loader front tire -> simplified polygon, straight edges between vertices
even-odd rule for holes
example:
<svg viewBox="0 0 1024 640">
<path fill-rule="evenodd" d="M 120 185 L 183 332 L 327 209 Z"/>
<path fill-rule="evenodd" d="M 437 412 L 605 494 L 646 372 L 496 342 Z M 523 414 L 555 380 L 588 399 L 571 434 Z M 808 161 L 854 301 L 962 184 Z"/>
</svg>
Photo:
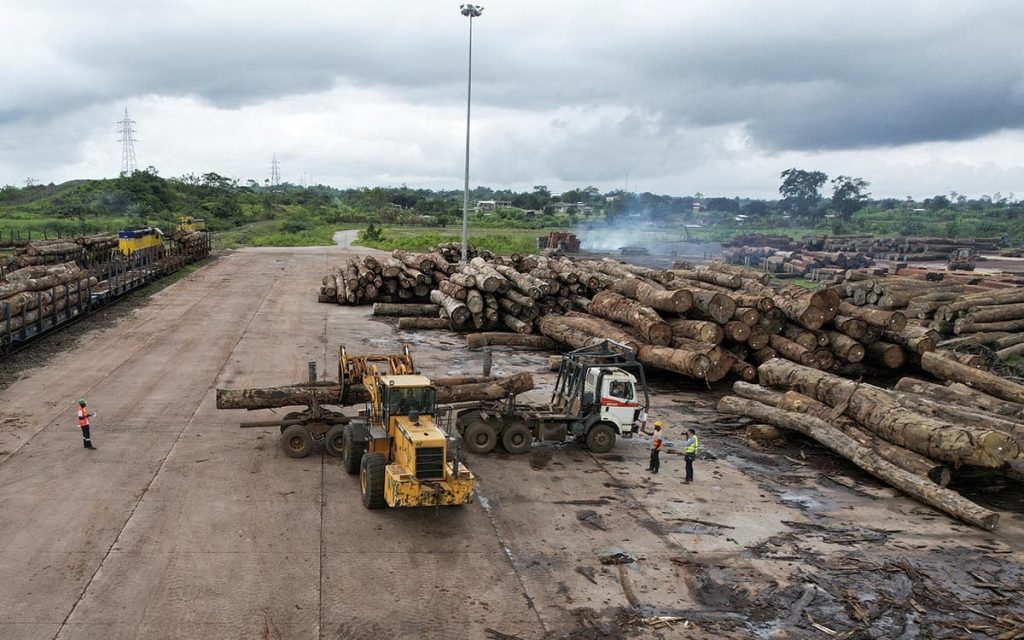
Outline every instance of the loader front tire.
<svg viewBox="0 0 1024 640">
<path fill-rule="evenodd" d="M 363 454 L 360 471 L 360 485 L 363 503 L 366 508 L 373 509 L 381 509 L 387 507 L 385 496 L 385 483 L 386 461 L 384 454 L 378 453 Z"/>
</svg>

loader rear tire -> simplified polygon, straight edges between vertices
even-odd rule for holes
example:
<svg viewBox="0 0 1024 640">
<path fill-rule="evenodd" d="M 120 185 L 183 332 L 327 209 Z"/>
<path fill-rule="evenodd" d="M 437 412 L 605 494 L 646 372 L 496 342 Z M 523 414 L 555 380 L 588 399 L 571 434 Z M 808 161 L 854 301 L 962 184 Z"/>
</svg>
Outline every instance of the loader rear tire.
<svg viewBox="0 0 1024 640">
<path fill-rule="evenodd" d="M 312 435 L 306 425 L 291 425 L 284 430 L 281 436 L 281 444 L 284 451 L 289 457 L 298 458 L 302 458 L 308 456 L 312 451 L 314 443 Z"/>
<path fill-rule="evenodd" d="M 532 443 L 533 437 L 529 429 L 526 424 L 518 420 L 511 420 L 506 422 L 501 435 L 501 440 L 503 448 L 509 453 L 514 454 L 519 454 L 526 453 L 530 448 Z"/>
<path fill-rule="evenodd" d="M 385 498 L 385 483 L 386 461 L 384 454 L 378 453 L 367 453 L 362 458 L 360 473 L 360 485 L 363 503 L 366 508 L 373 509 L 381 509 L 387 506 Z"/>
<path fill-rule="evenodd" d="M 367 446 L 364 440 L 357 438 L 354 425 L 345 425 L 343 433 L 344 440 L 341 457 L 343 461 L 343 465 L 347 473 L 352 474 L 359 473 L 360 469 L 361 461 L 366 451 Z"/>
<path fill-rule="evenodd" d="M 606 423 L 598 423 L 591 428 L 586 437 L 586 445 L 589 450 L 594 453 L 606 453 L 612 449 L 615 443 L 616 437 L 615 431 L 611 426 Z"/>
<path fill-rule="evenodd" d="M 463 439 L 467 450 L 475 454 L 486 454 L 492 452 L 498 441 L 497 433 L 493 426 L 481 420 L 477 420 L 466 427 L 463 435 Z"/>
</svg>

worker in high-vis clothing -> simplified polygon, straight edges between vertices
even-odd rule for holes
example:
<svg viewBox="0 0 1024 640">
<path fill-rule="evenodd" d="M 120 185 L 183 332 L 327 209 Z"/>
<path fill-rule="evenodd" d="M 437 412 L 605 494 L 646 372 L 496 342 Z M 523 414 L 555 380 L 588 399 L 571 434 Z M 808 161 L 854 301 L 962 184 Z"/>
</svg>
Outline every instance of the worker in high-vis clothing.
<svg viewBox="0 0 1024 640">
<path fill-rule="evenodd" d="M 688 438 L 684 444 L 685 476 L 684 483 L 692 483 L 694 474 L 693 471 L 693 463 L 697 454 L 699 441 L 694 429 L 691 428 L 686 431 Z"/>
<path fill-rule="evenodd" d="M 90 434 L 90 417 L 94 417 L 95 413 L 90 413 L 85 399 L 80 399 L 78 402 L 79 407 L 77 412 L 78 424 L 81 429 L 83 440 L 83 445 L 85 449 L 96 450 L 91 441 Z"/>
<path fill-rule="evenodd" d="M 656 474 L 660 468 L 660 452 L 664 446 L 664 439 L 662 429 L 662 423 L 660 420 L 655 422 L 654 431 L 651 447 L 649 471 Z"/>
</svg>

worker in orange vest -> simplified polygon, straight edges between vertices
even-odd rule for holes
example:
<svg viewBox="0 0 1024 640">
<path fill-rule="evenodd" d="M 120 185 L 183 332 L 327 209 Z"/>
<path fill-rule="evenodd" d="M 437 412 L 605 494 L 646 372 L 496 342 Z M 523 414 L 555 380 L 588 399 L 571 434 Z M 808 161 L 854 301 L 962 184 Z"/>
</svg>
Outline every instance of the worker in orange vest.
<svg viewBox="0 0 1024 640">
<path fill-rule="evenodd" d="M 96 415 L 89 412 L 85 399 L 80 399 L 78 402 L 79 407 L 77 412 L 78 424 L 82 431 L 83 443 L 85 449 L 93 450 L 97 449 L 91 444 L 90 433 L 90 425 L 89 418 Z"/>
<path fill-rule="evenodd" d="M 664 438 L 662 432 L 662 423 L 659 419 L 654 426 L 654 433 L 652 441 L 651 448 L 649 471 L 656 474 L 660 468 L 660 452 L 664 445 Z"/>
</svg>

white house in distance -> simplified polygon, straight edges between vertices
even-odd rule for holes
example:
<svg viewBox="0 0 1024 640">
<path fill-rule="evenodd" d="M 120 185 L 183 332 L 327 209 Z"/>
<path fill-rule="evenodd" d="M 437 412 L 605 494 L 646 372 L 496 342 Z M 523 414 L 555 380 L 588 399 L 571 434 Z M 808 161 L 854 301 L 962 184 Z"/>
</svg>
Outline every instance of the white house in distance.
<svg viewBox="0 0 1024 640">
<path fill-rule="evenodd" d="M 513 208 L 513 206 L 511 201 L 483 200 L 477 202 L 475 208 L 477 212 L 492 211 L 499 209 Z"/>
</svg>

